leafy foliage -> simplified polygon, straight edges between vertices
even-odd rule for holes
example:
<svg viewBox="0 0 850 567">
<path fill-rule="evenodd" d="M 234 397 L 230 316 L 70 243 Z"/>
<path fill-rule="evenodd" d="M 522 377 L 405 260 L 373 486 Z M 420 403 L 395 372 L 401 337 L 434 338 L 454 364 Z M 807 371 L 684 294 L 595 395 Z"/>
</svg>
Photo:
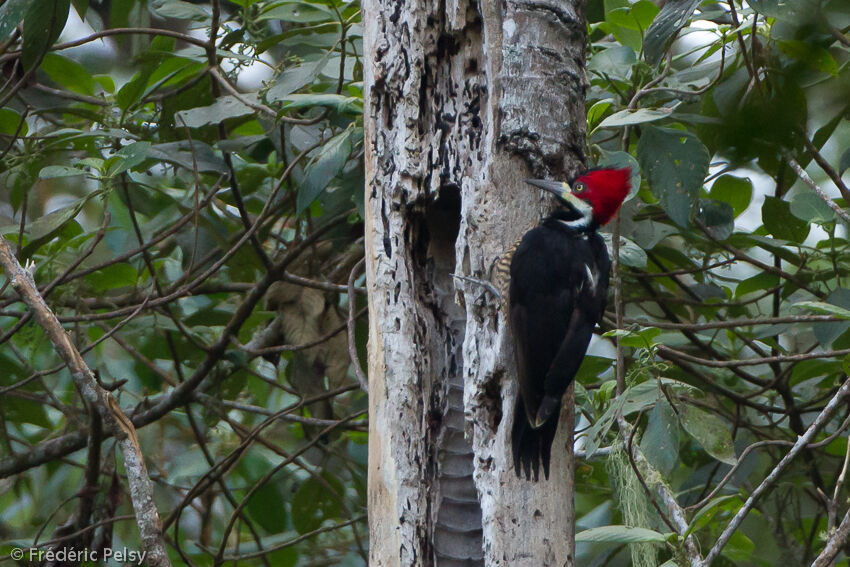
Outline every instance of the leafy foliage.
<svg viewBox="0 0 850 567">
<path fill-rule="evenodd" d="M 657 490 L 667 486 L 686 515 L 704 558 L 731 519 L 782 458 L 846 378 L 849 324 L 847 224 L 835 210 L 845 210 L 850 193 L 840 176 L 847 168 L 847 101 L 825 93 L 843 91 L 848 75 L 850 14 L 845 3 L 831 0 L 727 2 L 667 1 L 657 14 L 638 3 L 609 0 L 590 2 L 587 114 L 591 159 L 603 165 L 614 152 L 637 157 L 641 175 L 635 197 L 620 212 L 620 232 L 632 245 L 619 245 L 623 327 L 604 334 L 624 351 L 628 369 L 620 379 L 625 387 L 618 395 L 615 365 L 602 373 L 581 375 L 577 398 L 587 426 L 581 436 L 589 461 L 578 469 L 579 562 L 626 566 L 659 549 L 658 564 L 680 564 L 688 555 L 681 537 L 663 538 L 671 524 L 629 512 L 621 467 L 606 468 L 595 465 L 600 448 L 625 443 L 641 455 L 627 468 L 657 500 Z M 805 451 L 779 476 L 781 485 L 760 498 L 744 522 L 719 548 L 717 565 L 811 564 L 837 522 L 828 507 L 838 505 L 839 520 L 846 507 L 840 475 L 848 445 L 846 412 L 841 410 L 816 434 L 821 443 Z M 596 542 L 634 542 L 632 553 Z M 799 178 L 795 165 L 806 167 L 817 190 Z M 622 433 L 615 419 L 619 411 L 635 430 Z M 632 246 L 641 251 L 647 263 L 637 264 Z M 618 319 L 612 302 L 606 327 Z M 646 548 L 646 541 L 665 542 L 662 548 Z M 631 532 L 618 524 L 650 531 Z"/>
<path fill-rule="evenodd" d="M 351 372 L 344 327 L 350 301 L 344 284 L 362 254 L 362 36 L 358 3 L 345 0 L 253 0 L 207 3 L 162 0 L 115 2 L 11 0 L 0 5 L 0 27 L 6 75 L 0 117 L 2 141 L 0 231 L 23 261 L 29 261 L 37 285 L 76 345 L 135 425 L 157 493 L 174 564 L 213 565 L 217 556 L 246 565 L 365 564 L 365 500 L 364 399 Z M 0 522 L 0 556 L 15 546 L 29 548 L 93 524 L 97 528 L 50 544 L 94 548 L 119 542 L 141 550 L 127 487 L 109 432 L 97 432 L 67 369 L 4 278 L 0 316 Z M 89 31 L 61 30 L 76 11 Z M 85 454 L 89 434 L 102 453 Z M 55 447 L 39 457 L 32 449 L 38 445 Z M 298 315 L 301 328 L 287 326 Z"/>
</svg>

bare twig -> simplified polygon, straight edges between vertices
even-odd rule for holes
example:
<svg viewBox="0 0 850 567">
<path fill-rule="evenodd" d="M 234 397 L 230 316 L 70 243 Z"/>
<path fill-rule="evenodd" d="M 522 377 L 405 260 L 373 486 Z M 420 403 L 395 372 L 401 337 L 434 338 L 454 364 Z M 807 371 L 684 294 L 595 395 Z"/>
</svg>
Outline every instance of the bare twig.
<svg viewBox="0 0 850 567">
<path fill-rule="evenodd" d="M 365 264 L 365 257 L 354 266 L 349 276 L 348 283 L 348 320 L 347 324 L 348 338 L 348 348 L 351 361 L 354 367 L 355 374 L 362 390 L 368 394 L 368 382 L 366 377 L 362 370 L 356 348 L 355 335 L 355 313 L 356 299 L 354 282 L 359 271 Z"/>
<path fill-rule="evenodd" d="M 830 567 L 838 554 L 846 544 L 850 535 L 850 510 L 848 510 L 837 529 L 829 535 L 826 545 L 822 551 L 811 565 L 811 567 Z"/>
</svg>

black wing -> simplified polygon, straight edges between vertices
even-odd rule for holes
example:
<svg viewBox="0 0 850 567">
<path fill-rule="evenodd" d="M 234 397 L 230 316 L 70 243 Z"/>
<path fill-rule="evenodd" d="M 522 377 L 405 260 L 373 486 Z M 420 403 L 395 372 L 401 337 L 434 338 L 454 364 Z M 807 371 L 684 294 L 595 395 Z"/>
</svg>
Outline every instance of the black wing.
<svg viewBox="0 0 850 567">
<path fill-rule="evenodd" d="M 522 463 L 528 477 L 532 468 L 537 476 L 538 459 L 544 463 L 544 471 L 548 477 L 549 449 L 555 434 L 562 396 L 575 376 L 587 349 L 594 327 L 603 314 L 607 292 L 610 264 L 604 242 L 599 235 L 577 236 L 544 225 L 527 233 L 512 259 L 510 287 L 510 323 L 515 346 L 520 391 L 512 441 L 517 474 Z"/>
</svg>

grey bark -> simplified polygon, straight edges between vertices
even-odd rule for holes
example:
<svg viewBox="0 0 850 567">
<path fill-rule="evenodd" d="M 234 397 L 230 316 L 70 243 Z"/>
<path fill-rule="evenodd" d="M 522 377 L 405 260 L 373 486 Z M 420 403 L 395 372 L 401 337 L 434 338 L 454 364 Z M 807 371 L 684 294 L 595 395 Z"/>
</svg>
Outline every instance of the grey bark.
<svg viewBox="0 0 850 567">
<path fill-rule="evenodd" d="M 364 0 L 367 281 L 370 313 L 369 370 L 370 427 L 369 478 L 370 566 L 433 565 L 451 567 L 464 565 L 557 566 L 573 564 L 572 391 L 568 395 L 554 447 L 551 480 L 534 483 L 517 478 L 512 467 L 508 442 L 516 390 L 509 331 L 498 301 L 482 287 L 453 280 L 452 272 L 486 280 L 494 261 L 549 208 L 545 199 L 522 183 L 528 176 L 565 178 L 581 166 L 584 135 L 584 4 L 580 1 L 532 0 L 447 0 L 427 2 Z"/>
</svg>

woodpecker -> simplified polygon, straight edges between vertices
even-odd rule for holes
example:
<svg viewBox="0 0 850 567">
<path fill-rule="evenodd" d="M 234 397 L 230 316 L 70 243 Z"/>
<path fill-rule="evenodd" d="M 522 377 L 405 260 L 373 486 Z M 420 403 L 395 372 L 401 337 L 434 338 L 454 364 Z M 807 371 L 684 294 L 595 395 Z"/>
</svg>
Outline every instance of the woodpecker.
<svg viewBox="0 0 850 567">
<path fill-rule="evenodd" d="M 630 190 L 630 169 L 591 169 L 569 183 L 539 180 L 526 180 L 529 184 L 554 194 L 560 206 L 538 226 L 528 231 L 496 267 L 498 272 L 508 272 L 509 322 L 514 341 L 519 385 L 511 442 L 516 474 L 537 481 L 541 462 L 548 480 L 551 447 L 557 428 L 563 394 L 573 380 L 585 355 L 594 328 L 604 314 L 609 280 L 610 260 L 604 240 L 596 231 L 614 216 Z"/>
</svg>

